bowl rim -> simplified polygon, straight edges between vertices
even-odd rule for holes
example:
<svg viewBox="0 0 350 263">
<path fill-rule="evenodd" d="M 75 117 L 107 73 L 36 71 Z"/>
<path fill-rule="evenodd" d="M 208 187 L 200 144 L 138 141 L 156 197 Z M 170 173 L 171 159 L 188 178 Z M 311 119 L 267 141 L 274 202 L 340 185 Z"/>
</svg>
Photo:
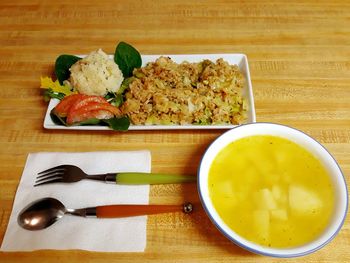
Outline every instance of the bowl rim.
<svg viewBox="0 0 350 263">
<path fill-rule="evenodd" d="M 197 173 L 198 178 L 197 183 L 197 187 L 200 201 L 208 217 L 218 230 L 227 238 L 238 246 L 256 254 L 280 258 L 287 258 L 304 256 L 319 250 L 333 240 L 343 226 L 347 215 L 348 207 L 348 190 L 344 174 L 336 160 L 328 150 L 319 142 L 311 136 L 300 130 L 283 124 L 268 122 L 258 122 L 254 123 L 243 124 L 233 128 L 225 132 L 212 141 L 205 151 L 200 161 Z M 344 197 L 344 205 L 341 206 L 341 220 L 331 224 L 331 226 L 335 225 L 333 229 L 323 242 L 316 242 L 319 238 L 300 246 L 289 248 L 272 248 L 259 245 L 244 238 L 238 235 L 223 222 L 218 222 L 212 214 L 208 206 L 207 202 L 211 202 L 208 196 L 207 199 L 203 194 L 203 180 L 201 174 L 203 163 L 208 153 L 222 138 L 228 134 L 234 133 L 238 129 L 243 129 L 243 127 L 252 126 L 264 126 L 262 125 L 278 127 L 294 132 L 299 133 L 300 136 L 304 136 L 307 140 L 318 145 L 323 152 L 328 156 L 335 166 L 338 172 L 337 171 L 336 181 L 342 186 L 338 187 L 345 190 L 339 195 Z M 288 136 L 281 135 L 282 138 L 288 139 Z M 247 136 L 243 136 L 238 138 L 239 139 L 244 137 L 253 136 L 248 134 Z M 269 133 L 260 133 L 264 135 L 269 135 Z M 228 144 L 225 144 L 220 150 L 224 148 Z M 209 159 L 212 163 L 213 158 Z M 217 214 L 214 208 L 214 214 Z M 231 234 L 226 231 L 230 230 Z M 217 215 L 217 216 L 221 221 L 221 218 Z M 275 136 L 277 135 L 271 134 L 271 135 Z M 218 154 L 216 153 L 214 157 Z M 315 241 L 316 243 L 312 245 Z M 293 142 L 298 143 L 292 140 Z"/>
</svg>

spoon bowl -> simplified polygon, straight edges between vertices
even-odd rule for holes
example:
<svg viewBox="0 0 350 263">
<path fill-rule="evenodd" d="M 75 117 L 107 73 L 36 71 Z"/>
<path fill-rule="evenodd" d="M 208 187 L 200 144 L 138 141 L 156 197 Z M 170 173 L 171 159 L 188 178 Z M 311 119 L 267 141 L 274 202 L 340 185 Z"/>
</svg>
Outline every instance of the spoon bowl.
<svg viewBox="0 0 350 263">
<path fill-rule="evenodd" d="M 59 200 L 52 198 L 43 198 L 31 203 L 23 209 L 20 213 L 18 217 L 18 224 L 25 229 L 30 230 L 40 230 L 52 225 L 59 219 L 63 217 L 66 212 L 66 208 Z"/>
</svg>

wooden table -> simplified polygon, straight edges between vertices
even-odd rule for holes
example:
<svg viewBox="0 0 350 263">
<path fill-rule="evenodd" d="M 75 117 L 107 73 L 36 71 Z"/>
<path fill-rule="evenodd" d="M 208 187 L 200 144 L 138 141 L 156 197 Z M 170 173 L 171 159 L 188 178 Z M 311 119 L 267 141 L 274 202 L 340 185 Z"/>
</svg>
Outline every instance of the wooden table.
<svg viewBox="0 0 350 263">
<path fill-rule="evenodd" d="M 289 125 L 304 131 L 324 144 L 335 157 L 349 182 L 350 168 L 350 6 L 347 1 L 304 1 L 288 2 L 276 0 L 264 1 L 192 1 L 188 0 L 166 1 L 146 1 L 70 0 L 52 1 L 2 0 L 0 4 L 0 225 L 0 242 L 4 236 L 16 191 L 28 153 L 42 151 L 65 151 L 128 150 L 149 149 L 152 154 L 152 168 L 153 172 L 195 173 L 204 150 L 224 130 L 198 131 L 135 131 L 124 133 L 109 132 L 44 130 L 42 126 L 46 106 L 39 89 L 40 76 L 52 74 L 54 61 L 61 53 L 76 54 L 85 54 L 99 47 L 112 54 L 118 41 L 126 41 L 138 48 L 142 54 L 246 53 L 249 60 L 258 121 L 275 122 Z M 232 262 L 277 262 L 281 260 L 254 255 L 234 245 L 221 235 L 209 221 L 199 206 L 197 210 L 191 217 L 178 214 L 154 216 L 148 218 L 147 247 L 145 253 L 96 253 L 81 251 L 40 251 L 28 253 L 0 253 L 0 262 L 142 262 L 152 260 L 170 262 Z M 294 260 L 302 262 L 350 262 L 350 221 L 348 217 L 342 230 L 335 240 L 317 253 Z M 175 203 L 187 200 L 198 202 L 195 185 L 177 186 L 152 186 L 150 197 L 152 203 Z"/>
</svg>

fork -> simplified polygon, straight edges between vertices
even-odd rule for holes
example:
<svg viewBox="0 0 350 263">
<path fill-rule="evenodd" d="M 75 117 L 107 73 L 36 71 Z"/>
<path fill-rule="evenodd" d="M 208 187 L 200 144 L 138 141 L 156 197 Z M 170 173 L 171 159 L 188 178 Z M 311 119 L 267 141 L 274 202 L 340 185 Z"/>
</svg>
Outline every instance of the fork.
<svg viewBox="0 0 350 263">
<path fill-rule="evenodd" d="M 152 173 L 130 172 L 111 173 L 90 175 L 86 174 L 83 170 L 76 166 L 72 165 L 61 165 L 39 172 L 34 185 L 35 186 L 54 183 L 68 183 L 77 182 L 84 179 L 103 181 L 107 183 L 112 183 L 128 185 L 155 184 L 168 184 L 183 183 L 192 182 L 196 181 L 196 177 L 191 175 L 178 175 L 172 174 Z"/>
</svg>

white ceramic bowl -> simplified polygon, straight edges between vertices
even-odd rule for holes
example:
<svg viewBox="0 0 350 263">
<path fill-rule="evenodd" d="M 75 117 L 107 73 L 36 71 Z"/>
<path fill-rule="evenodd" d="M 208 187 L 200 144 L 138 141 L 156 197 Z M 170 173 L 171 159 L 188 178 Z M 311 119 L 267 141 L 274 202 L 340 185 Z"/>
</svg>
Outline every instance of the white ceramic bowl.
<svg viewBox="0 0 350 263">
<path fill-rule="evenodd" d="M 283 125 L 268 123 L 250 123 L 252 124 L 241 125 L 226 132 L 216 139 L 207 149 L 201 161 L 198 173 L 198 189 L 200 198 L 203 206 L 210 219 L 214 224 L 225 236 L 236 244 L 254 253 L 268 256 L 284 258 L 302 256 L 313 252 L 323 247 L 335 237 L 343 225 L 347 213 L 348 201 L 348 196 L 346 184 L 344 177 L 340 168 L 335 160 L 327 150 L 318 142 L 301 131 Z M 282 137 L 290 140 L 304 147 L 321 161 L 329 172 L 335 188 L 335 210 L 328 226 L 318 238 L 304 245 L 296 247 L 284 249 L 265 247 L 249 241 L 235 233 L 231 228 L 226 225 L 217 212 L 209 196 L 208 185 L 208 175 L 212 162 L 221 149 L 230 143 L 241 138 L 256 135 L 270 135 Z"/>
</svg>

